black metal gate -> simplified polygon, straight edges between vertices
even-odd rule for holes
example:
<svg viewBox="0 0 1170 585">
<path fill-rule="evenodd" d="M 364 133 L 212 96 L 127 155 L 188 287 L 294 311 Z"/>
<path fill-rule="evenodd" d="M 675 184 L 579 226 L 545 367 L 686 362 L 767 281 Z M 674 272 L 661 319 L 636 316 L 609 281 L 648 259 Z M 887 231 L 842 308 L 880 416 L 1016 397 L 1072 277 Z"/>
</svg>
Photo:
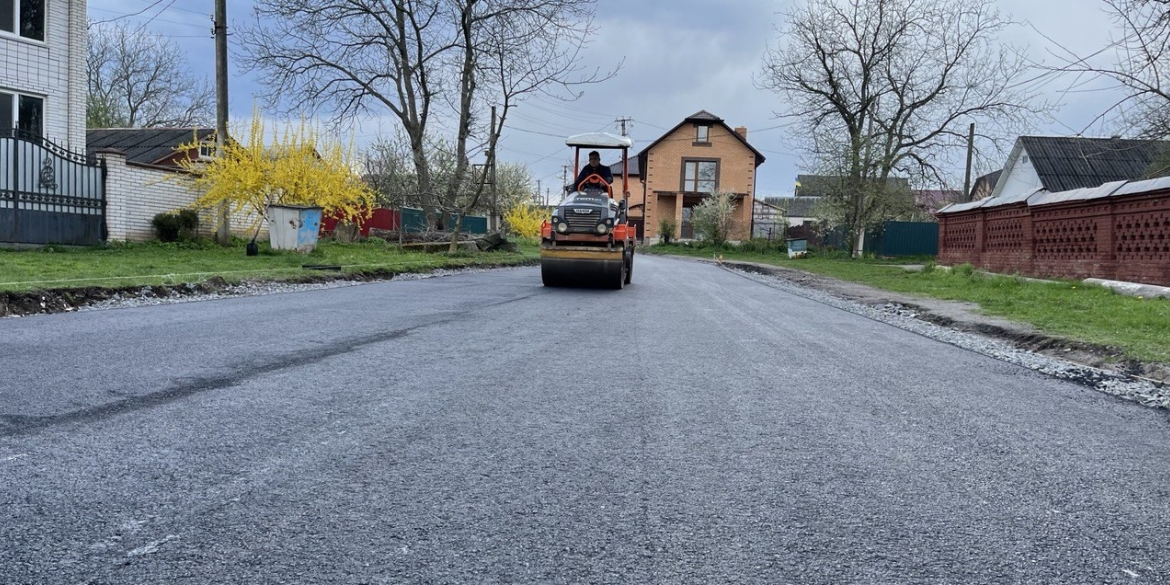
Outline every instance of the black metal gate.
<svg viewBox="0 0 1170 585">
<path fill-rule="evenodd" d="M 97 245 L 105 239 L 105 171 L 104 162 L 65 150 L 39 136 L 15 129 L 0 129 L 0 242 L 24 244 L 44 244 Z"/>
</svg>

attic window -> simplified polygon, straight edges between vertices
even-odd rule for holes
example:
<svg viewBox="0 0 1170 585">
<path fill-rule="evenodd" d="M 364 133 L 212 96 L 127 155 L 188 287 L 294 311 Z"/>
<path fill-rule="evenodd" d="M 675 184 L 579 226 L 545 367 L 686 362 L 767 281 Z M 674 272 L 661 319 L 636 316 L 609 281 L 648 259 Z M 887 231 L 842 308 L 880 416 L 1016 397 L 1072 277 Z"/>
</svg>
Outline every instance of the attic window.
<svg viewBox="0 0 1170 585">
<path fill-rule="evenodd" d="M 1028 155 L 1024 154 L 1021 158 L 1021 162 L 1026 165 L 1029 161 L 1029 159 Z"/>
<path fill-rule="evenodd" d="M 701 143 L 705 143 L 709 142 L 709 134 L 710 126 L 706 125 L 696 124 L 696 135 L 695 142 Z"/>
<path fill-rule="evenodd" d="M 216 152 L 216 144 L 213 142 L 202 142 L 199 146 L 199 150 L 198 155 L 199 159 L 210 159 L 215 158 Z"/>
</svg>

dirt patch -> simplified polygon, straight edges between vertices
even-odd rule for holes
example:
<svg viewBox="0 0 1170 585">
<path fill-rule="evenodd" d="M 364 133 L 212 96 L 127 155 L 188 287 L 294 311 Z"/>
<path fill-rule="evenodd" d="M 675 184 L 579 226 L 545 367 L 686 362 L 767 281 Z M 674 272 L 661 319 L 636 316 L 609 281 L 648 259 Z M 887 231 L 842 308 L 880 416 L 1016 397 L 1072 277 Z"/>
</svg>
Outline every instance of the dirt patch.
<svg viewBox="0 0 1170 585">
<path fill-rule="evenodd" d="M 901 305 L 912 310 L 917 318 L 948 328 L 1003 340 L 1018 348 L 1130 376 L 1134 376 L 1162 383 L 1170 383 L 1170 364 L 1141 362 L 1127 357 L 1119 348 L 1086 343 L 1044 334 L 1030 325 L 980 313 L 977 305 L 971 303 L 914 297 L 785 267 L 745 263 L 723 263 L 737 269 L 779 277 L 802 286 L 826 292 L 838 297 L 873 307 L 891 304 Z"/>
<path fill-rule="evenodd" d="M 232 284 L 217 276 L 200 283 L 117 287 L 86 287 L 59 289 L 36 290 L 23 292 L 0 292 L 0 317 L 22 316 L 76 311 L 80 308 L 116 298 L 166 298 L 224 293 L 242 284 L 246 286 L 250 281 Z M 280 281 L 291 284 L 327 283 L 340 280 L 351 281 L 365 281 L 390 280 L 397 273 L 384 269 L 363 272 L 337 273 L 327 272 L 306 274 Z"/>
</svg>

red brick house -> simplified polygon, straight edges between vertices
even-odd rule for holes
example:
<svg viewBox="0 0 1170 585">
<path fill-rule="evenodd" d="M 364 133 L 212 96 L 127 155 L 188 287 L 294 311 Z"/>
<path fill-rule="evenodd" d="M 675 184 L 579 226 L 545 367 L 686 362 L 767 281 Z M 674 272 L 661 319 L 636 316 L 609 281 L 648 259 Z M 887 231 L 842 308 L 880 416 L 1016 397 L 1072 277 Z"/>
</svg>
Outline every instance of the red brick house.
<svg viewBox="0 0 1170 585">
<path fill-rule="evenodd" d="M 654 141 L 635 157 L 631 157 L 630 212 L 631 222 L 643 226 L 643 238 L 657 238 L 661 218 L 673 218 L 680 229 L 675 235 L 684 239 L 694 237 L 690 219 L 692 208 L 716 192 L 732 192 L 736 198 L 735 224 L 730 240 L 749 240 L 756 180 L 756 169 L 766 158 L 747 142 L 747 127 L 731 128 L 720 118 L 702 109 L 687 118 Z"/>
</svg>

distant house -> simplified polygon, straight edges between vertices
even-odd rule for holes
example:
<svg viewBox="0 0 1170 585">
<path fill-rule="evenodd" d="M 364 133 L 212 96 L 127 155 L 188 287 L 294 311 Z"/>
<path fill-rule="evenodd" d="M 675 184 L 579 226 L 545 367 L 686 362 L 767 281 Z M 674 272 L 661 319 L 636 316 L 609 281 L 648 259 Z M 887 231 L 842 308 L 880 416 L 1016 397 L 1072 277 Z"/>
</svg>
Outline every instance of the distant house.
<svg viewBox="0 0 1170 585">
<path fill-rule="evenodd" d="M 753 201 L 752 238 L 765 238 L 771 240 L 783 238 L 787 227 L 787 222 L 784 209 L 770 201 L 782 198 L 767 198 L 766 200 L 757 198 Z"/>
<path fill-rule="evenodd" d="M 998 181 L 1002 174 L 1002 169 L 1001 169 L 977 178 L 971 188 L 970 200 L 972 201 L 990 197 Z"/>
<path fill-rule="evenodd" d="M 644 237 L 653 238 L 658 237 L 658 226 L 662 218 L 673 219 L 679 227 L 677 236 L 685 239 L 695 237 L 691 217 L 693 208 L 717 192 L 732 193 L 736 199 L 731 240 L 749 239 L 757 168 L 766 158 L 747 141 L 747 127 L 731 127 L 715 114 L 702 110 L 689 116 L 654 141 L 631 160 L 631 170 L 637 173 L 638 181 L 631 184 L 630 213 L 631 223 L 642 225 Z"/>
<path fill-rule="evenodd" d="M 1111 138 L 1053 137 L 1022 136 L 1017 139 L 990 197 L 1021 195 L 1043 189 L 1053 193 L 1082 188 L 1096 187 L 1109 182 L 1121 180 L 1139 180 L 1152 176 L 1152 166 L 1166 150 L 1170 142 Z"/>
<path fill-rule="evenodd" d="M 87 150 L 90 155 L 103 160 L 107 170 L 107 201 L 106 222 L 110 240 L 148 240 L 154 237 L 152 222 L 155 215 L 189 208 L 202 194 L 187 182 L 178 180 L 178 174 L 183 172 L 178 160 L 212 157 L 214 130 L 207 128 L 132 128 L 128 129 L 92 129 L 87 132 Z M 255 228 L 260 227 L 260 236 L 267 236 L 267 227 L 253 213 L 240 213 L 232 216 L 230 224 L 234 235 L 250 238 Z M 213 210 L 202 210 L 199 232 L 201 236 L 210 237 L 218 224 Z M 197 146 L 180 148 L 192 144 Z"/>
<path fill-rule="evenodd" d="M 959 190 L 913 190 L 914 203 L 921 217 L 914 219 L 931 219 L 937 211 L 953 203 L 959 203 L 964 201 L 963 193 Z"/>
<path fill-rule="evenodd" d="M 201 157 L 210 157 L 214 150 L 214 128 L 118 128 L 116 129 L 91 129 L 86 132 L 87 152 L 92 155 L 105 150 L 113 150 L 123 154 L 128 163 L 171 168 L 179 168 L 181 158 L 194 159 Z M 180 145 L 199 144 L 195 149 L 180 150 Z"/>
<path fill-rule="evenodd" d="M 782 203 L 786 210 L 789 220 L 789 225 L 800 225 L 806 222 L 816 221 L 815 212 L 815 207 L 826 198 L 841 191 L 845 178 L 836 176 L 801 174 L 797 176 L 795 196 Z M 889 177 L 887 181 L 888 188 L 904 196 L 907 208 L 911 207 L 911 198 L 917 194 L 911 191 L 909 182 L 906 178 L 898 177 Z"/>
<path fill-rule="evenodd" d="M 821 197 L 808 195 L 800 195 L 796 197 L 789 197 L 767 198 L 767 202 L 776 206 L 782 210 L 788 226 L 798 226 L 806 223 L 818 221 L 815 215 L 815 207 L 821 202 Z"/>
</svg>

